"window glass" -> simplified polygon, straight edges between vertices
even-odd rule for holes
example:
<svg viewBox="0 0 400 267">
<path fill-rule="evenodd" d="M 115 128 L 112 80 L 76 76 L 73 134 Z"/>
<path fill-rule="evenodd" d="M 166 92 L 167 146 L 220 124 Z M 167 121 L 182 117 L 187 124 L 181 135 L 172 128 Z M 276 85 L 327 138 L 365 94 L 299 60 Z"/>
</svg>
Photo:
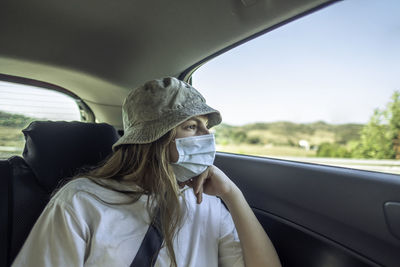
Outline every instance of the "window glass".
<svg viewBox="0 0 400 267">
<path fill-rule="evenodd" d="M 400 174 L 400 19 L 400 2 L 395 0 L 354 0 L 340 2 L 289 23 L 225 53 L 204 64 L 192 76 L 192 84 L 201 91 L 209 104 L 221 111 L 224 123 L 215 128 L 218 151 L 269 157 Z"/>
<path fill-rule="evenodd" d="M 14 155 L 21 155 L 24 147 L 25 140 L 21 130 L 28 126 L 31 121 L 38 120 L 51 120 L 80 121 L 81 119 L 80 112 L 77 104 L 74 99 L 64 94 L 51 90 L 39 88 L 32 86 L 4 82 L 0 81 L 0 158 L 4 159 Z"/>
</svg>

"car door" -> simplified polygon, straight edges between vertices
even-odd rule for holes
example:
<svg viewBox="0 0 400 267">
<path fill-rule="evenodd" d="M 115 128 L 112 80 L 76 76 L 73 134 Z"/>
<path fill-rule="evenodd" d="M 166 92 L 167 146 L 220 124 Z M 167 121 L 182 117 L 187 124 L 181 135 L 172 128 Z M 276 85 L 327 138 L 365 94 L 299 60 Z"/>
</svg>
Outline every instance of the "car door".
<svg viewBox="0 0 400 267">
<path fill-rule="evenodd" d="M 400 186 L 400 180 L 398 175 L 311 164 L 267 158 L 238 155 L 226 153 L 218 153 L 215 164 L 227 173 L 242 190 L 259 220 L 275 245 L 283 266 L 399 266 L 400 260 L 399 220 Z"/>
</svg>

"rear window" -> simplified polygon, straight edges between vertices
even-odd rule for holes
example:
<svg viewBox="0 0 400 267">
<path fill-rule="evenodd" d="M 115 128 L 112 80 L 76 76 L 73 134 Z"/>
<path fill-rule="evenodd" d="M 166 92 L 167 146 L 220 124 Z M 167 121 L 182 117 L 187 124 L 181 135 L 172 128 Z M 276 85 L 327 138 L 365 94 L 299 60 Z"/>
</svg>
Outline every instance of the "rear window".
<svg viewBox="0 0 400 267">
<path fill-rule="evenodd" d="M 329 165 L 400 174 L 400 38 L 399 1 L 354 0 L 340 2 L 289 23 L 227 52 L 202 65 L 192 76 L 192 84 L 201 91 L 210 105 L 221 111 L 224 123 L 215 128 L 218 151 Z"/>
<path fill-rule="evenodd" d="M 56 91 L 25 85 L 0 81 L 0 158 L 4 159 L 14 155 L 21 155 L 24 147 L 25 140 L 21 130 L 27 127 L 29 123 L 35 120 L 52 120 L 75 121 L 81 121 L 80 110 L 75 100 L 71 97 L 65 94 Z"/>
</svg>

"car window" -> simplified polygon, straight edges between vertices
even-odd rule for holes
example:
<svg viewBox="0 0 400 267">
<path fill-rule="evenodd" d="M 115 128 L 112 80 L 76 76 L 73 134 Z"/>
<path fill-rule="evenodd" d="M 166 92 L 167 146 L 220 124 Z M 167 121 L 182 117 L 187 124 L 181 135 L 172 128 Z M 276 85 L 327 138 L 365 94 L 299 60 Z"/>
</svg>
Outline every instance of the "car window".
<svg viewBox="0 0 400 267">
<path fill-rule="evenodd" d="M 56 91 L 25 85 L 0 81 L 0 158 L 4 159 L 14 155 L 21 155 L 24 147 L 25 140 L 21 130 L 27 127 L 29 123 L 35 120 L 52 120 L 75 121 L 81 121 L 80 110 L 75 100 L 71 97 L 65 94 Z"/>
<path fill-rule="evenodd" d="M 192 84 L 202 92 L 210 105 L 219 109 L 223 117 L 223 124 L 215 128 L 218 151 L 276 158 L 400 174 L 400 72 L 400 21 L 398 17 L 400 6 L 399 1 L 355 0 L 340 2 L 282 26 L 210 60 L 195 71 L 191 78 Z"/>
</svg>

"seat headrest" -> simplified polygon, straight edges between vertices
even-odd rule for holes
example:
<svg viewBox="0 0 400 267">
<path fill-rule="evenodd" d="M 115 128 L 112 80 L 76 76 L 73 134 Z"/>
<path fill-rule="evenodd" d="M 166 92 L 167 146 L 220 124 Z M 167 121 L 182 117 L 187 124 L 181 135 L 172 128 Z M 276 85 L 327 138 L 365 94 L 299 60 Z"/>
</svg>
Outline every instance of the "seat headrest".
<svg viewBox="0 0 400 267">
<path fill-rule="evenodd" d="M 108 156 L 112 151 L 112 146 L 120 137 L 114 127 L 105 123 L 90 123 L 76 122 L 54 121 L 33 121 L 26 129 L 22 130 L 25 137 L 26 141 L 23 153 L 23 157 L 32 170 L 39 182 L 51 193 L 57 185 L 59 180 L 68 177 L 75 175 L 77 170 L 84 166 L 95 165 Z"/>
</svg>

